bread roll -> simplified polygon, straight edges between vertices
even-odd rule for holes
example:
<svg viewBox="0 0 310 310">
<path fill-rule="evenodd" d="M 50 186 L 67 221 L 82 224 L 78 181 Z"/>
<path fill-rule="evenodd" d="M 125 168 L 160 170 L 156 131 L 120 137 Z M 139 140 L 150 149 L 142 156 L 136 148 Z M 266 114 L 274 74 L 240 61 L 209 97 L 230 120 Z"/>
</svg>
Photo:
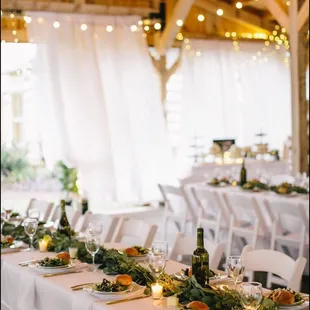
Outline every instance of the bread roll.
<svg viewBox="0 0 310 310">
<path fill-rule="evenodd" d="M 187 306 L 187 308 L 191 309 L 200 310 L 209 310 L 209 308 L 206 304 L 199 301 L 194 301 L 190 302 Z"/>
<path fill-rule="evenodd" d="M 273 301 L 280 304 L 281 305 L 286 305 L 293 304 L 295 301 L 295 297 L 293 293 L 289 291 L 285 290 L 281 290 L 277 292 L 273 295 Z"/>
<path fill-rule="evenodd" d="M 124 250 L 126 251 L 125 252 L 128 257 L 134 257 L 139 255 L 139 253 L 137 249 L 135 248 L 128 248 Z"/>
<path fill-rule="evenodd" d="M 116 282 L 122 285 L 126 286 L 130 286 L 132 284 L 132 280 L 131 276 L 125 274 L 123 275 L 117 275 L 116 278 Z"/>
<path fill-rule="evenodd" d="M 69 262 L 70 260 L 70 256 L 68 252 L 61 252 L 57 254 L 56 257 L 60 259 L 62 259 Z"/>
</svg>

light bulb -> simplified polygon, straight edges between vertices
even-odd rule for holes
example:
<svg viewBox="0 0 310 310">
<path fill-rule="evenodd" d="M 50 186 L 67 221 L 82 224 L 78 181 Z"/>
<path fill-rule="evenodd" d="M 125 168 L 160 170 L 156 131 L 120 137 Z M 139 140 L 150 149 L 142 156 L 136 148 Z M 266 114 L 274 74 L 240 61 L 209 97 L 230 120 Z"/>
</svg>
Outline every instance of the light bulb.
<svg viewBox="0 0 310 310">
<path fill-rule="evenodd" d="M 177 26 L 182 27 L 183 25 L 183 20 L 179 19 L 176 21 Z"/>
<path fill-rule="evenodd" d="M 132 32 L 136 32 L 138 29 L 139 28 L 135 25 L 132 25 L 130 28 Z"/>
<path fill-rule="evenodd" d="M 30 16 L 24 16 L 24 19 L 27 24 L 31 23 L 32 19 Z"/>
<path fill-rule="evenodd" d="M 113 30 L 113 26 L 112 25 L 108 25 L 106 28 L 107 33 L 108 32 L 112 32 Z"/>
<path fill-rule="evenodd" d="M 12 32 L 13 35 L 16 35 L 17 33 L 16 29 L 15 31 L 14 29 Z"/>
<path fill-rule="evenodd" d="M 154 24 L 154 29 L 156 30 L 160 30 L 161 28 L 161 24 L 157 22 L 157 23 Z"/>
<path fill-rule="evenodd" d="M 10 19 L 11 17 L 13 19 L 15 16 L 12 12 L 10 15 Z"/>
<path fill-rule="evenodd" d="M 241 2 L 237 2 L 236 4 L 236 8 L 239 9 L 240 9 L 244 6 L 243 5 Z"/>
<path fill-rule="evenodd" d="M 58 28 L 60 27 L 60 23 L 57 21 L 56 20 L 53 24 L 53 27 L 57 29 Z"/>
<path fill-rule="evenodd" d="M 138 23 L 138 25 L 141 25 L 139 26 L 143 25 L 143 21 L 141 20 L 139 20 Z"/>
<path fill-rule="evenodd" d="M 147 31 L 151 30 L 150 29 L 150 27 L 146 25 L 145 27 L 144 25 L 144 30 Z"/>
<path fill-rule="evenodd" d="M 82 31 L 86 31 L 88 27 L 86 24 L 82 24 L 81 27 L 80 27 Z"/>
<path fill-rule="evenodd" d="M 218 9 L 216 13 L 218 16 L 222 16 L 224 13 L 225 12 L 221 9 Z"/>
<path fill-rule="evenodd" d="M 203 14 L 199 14 L 197 18 L 199 20 L 197 21 L 203 22 L 205 20 L 205 16 Z"/>
<path fill-rule="evenodd" d="M 176 39 L 180 41 L 184 40 L 183 39 L 183 34 L 182 33 L 178 33 L 176 36 Z"/>
</svg>

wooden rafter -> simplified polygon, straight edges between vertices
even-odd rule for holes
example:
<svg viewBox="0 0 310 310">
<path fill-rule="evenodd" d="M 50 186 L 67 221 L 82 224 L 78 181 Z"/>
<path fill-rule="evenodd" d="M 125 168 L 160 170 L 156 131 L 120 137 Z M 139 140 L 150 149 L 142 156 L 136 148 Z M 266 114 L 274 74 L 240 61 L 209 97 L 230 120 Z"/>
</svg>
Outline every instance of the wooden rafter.
<svg viewBox="0 0 310 310">
<path fill-rule="evenodd" d="M 265 5 L 270 12 L 282 27 L 289 29 L 289 19 L 288 15 L 283 8 L 278 2 L 277 0 L 263 0 Z"/>
<path fill-rule="evenodd" d="M 238 10 L 233 6 L 229 4 L 222 2 L 219 4 L 218 2 L 207 0 L 196 0 L 194 4 L 197 7 L 213 14 L 216 15 L 216 13 L 219 8 L 223 9 L 224 13 L 221 17 L 231 21 L 238 25 L 243 26 L 254 29 L 258 32 L 264 32 L 269 29 L 269 21 L 263 18 L 252 13 L 248 12 L 244 10 Z"/>
<path fill-rule="evenodd" d="M 18 0 L 14 1 L 8 0 L 1 0 L 1 10 L 11 10 L 34 11 L 46 11 L 64 13 L 69 13 L 78 12 L 82 14 L 100 14 L 121 15 L 136 14 L 145 17 L 152 13 L 158 13 L 158 10 L 152 8 L 120 6 L 103 5 L 95 4 L 85 4 L 80 0 L 71 3 L 59 2 L 54 2 L 52 1 L 46 2 L 34 0 Z"/>
<path fill-rule="evenodd" d="M 305 0 L 305 1 L 299 11 L 298 16 L 298 31 L 300 31 L 301 30 L 303 26 L 306 22 L 309 17 L 309 0 Z"/>
<path fill-rule="evenodd" d="M 189 12 L 194 1 L 195 0 L 178 0 L 173 9 L 173 11 L 171 15 L 168 20 L 167 24 L 163 32 L 160 36 L 156 38 L 156 41 L 155 46 L 160 55 L 164 55 L 166 53 L 167 49 L 171 47 L 174 41 L 177 34 L 181 27 L 177 25 L 177 20 L 180 20 L 179 19 L 183 21 L 185 20 Z"/>
</svg>

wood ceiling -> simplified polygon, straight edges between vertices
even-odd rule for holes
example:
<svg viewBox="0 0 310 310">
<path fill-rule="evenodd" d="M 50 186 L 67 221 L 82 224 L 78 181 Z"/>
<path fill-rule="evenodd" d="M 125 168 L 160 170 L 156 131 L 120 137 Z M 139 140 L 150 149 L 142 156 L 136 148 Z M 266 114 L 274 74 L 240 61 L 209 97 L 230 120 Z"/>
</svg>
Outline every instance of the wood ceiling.
<svg viewBox="0 0 310 310">
<path fill-rule="evenodd" d="M 17 17 L 16 10 L 21 12 L 28 11 L 59 11 L 71 13 L 75 12 L 101 14 L 123 15 L 134 14 L 141 15 L 143 19 L 148 19 L 160 14 L 160 2 L 165 3 L 165 21 L 160 21 L 163 23 L 168 22 L 172 15 L 176 6 L 177 0 L 67 0 L 2 0 L 1 33 L 1 39 L 7 42 L 27 42 L 27 24 L 21 17 Z M 276 23 L 264 5 L 264 0 L 240 0 L 243 6 L 241 10 L 236 8 L 237 0 L 192 0 L 193 4 L 184 21 L 183 27 L 179 31 L 183 34 L 179 39 L 190 38 L 225 38 L 225 33 L 230 32 L 236 32 L 237 34 L 248 33 L 255 33 L 268 34 L 273 28 Z M 146 32 L 149 44 L 153 46 L 156 37 L 162 29 L 158 31 L 151 27 L 150 31 Z M 280 5 L 287 11 L 287 1 L 282 0 L 278 0 Z M 216 15 L 219 8 L 223 10 L 223 16 Z M 205 17 L 204 21 L 198 21 L 199 14 Z M 11 12 L 15 13 L 13 18 L 10 17 Z M 175 40 L 176 45 L 179 40 Z"/>
</svg>

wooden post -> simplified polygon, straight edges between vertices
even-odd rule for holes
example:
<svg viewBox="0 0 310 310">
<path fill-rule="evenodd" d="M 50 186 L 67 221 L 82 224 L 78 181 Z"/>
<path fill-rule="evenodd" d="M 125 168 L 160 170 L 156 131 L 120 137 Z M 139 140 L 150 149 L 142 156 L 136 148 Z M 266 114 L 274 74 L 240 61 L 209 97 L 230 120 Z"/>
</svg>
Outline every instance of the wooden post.
<svg viewBox="0 0 310 310">
<path fill-rule="evenodd" d="M 309 146 L 307 130 L 307 113 L 306 90 L 306 77 L 307 55 L 307 44 L 306 39 L 307 29 L 307 25 L 303 26 L 300 32 L 298 30 L 298 12 L 304 1 L 302 0 L 291 0 L 289 19 L 290 21 L 289 31 L 290 35 L 291 57 L 291 84 L 292 106 L 292 155 L 293 173 L 302 172 L 308 172 L 308 150 Z"/>
</svg>

